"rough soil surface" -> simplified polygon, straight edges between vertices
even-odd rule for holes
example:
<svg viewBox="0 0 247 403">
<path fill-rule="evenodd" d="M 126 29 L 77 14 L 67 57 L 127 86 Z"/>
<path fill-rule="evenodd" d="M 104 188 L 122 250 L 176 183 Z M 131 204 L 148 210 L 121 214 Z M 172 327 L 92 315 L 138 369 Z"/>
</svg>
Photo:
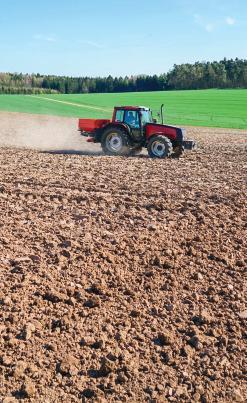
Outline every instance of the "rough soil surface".
<svg viewBox="0 0 247 403">
<path fill-rule="evenodd" d="M 145 156 L 129 158 L 115 158 L 97 155 L 99 149 L 91 145 L 91 156 L 76 131 L 76 120 L 12 114 L 0 114 L 0 303 L 0 401 L 55 402 L 246 402 L 246 324 L 247 316 L 245 278 L 247 258 L 246 235 L 246 132 L 195 128 L 188 129 L 188 136 L 199 141 L 198 151 L 186 154 L 179 160 L 151 160 Z M 54 152 L 17 148 L 13 145 L 47 149 Z"/>
</svg>

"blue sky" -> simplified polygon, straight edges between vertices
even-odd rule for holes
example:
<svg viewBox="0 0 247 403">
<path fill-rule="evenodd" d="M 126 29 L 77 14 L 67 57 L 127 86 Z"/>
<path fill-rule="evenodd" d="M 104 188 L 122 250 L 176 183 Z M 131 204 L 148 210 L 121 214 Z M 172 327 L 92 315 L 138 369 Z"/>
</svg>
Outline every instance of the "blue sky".
<svg viewBox="0 0 247 403">
<path fill-rule="evenodd" d="M 247 0 L 104 0 L 44 0 L 40 1 L 28 0 L 0 0 L 0 50 L 1 54 L 0 71 L 21 72 L 66 75 L 74 76 L 83 75 L 95 76 L 143 74 L 159 74 L 167 71 L 175 64 L 207 60 L 219 60 L 223 58 L 247 58 Z"/>
</svg>

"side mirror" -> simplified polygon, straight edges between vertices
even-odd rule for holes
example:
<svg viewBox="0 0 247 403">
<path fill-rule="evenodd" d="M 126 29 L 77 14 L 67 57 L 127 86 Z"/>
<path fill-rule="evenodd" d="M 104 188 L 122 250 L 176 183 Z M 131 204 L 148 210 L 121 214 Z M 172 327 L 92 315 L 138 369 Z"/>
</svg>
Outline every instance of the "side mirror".
<svg viewBox="0 0 247 403">
<path fill-rule="evenodd" d="M 157 123 L 157 119 L 153 119 L 153 123 Z"/>
</svg>

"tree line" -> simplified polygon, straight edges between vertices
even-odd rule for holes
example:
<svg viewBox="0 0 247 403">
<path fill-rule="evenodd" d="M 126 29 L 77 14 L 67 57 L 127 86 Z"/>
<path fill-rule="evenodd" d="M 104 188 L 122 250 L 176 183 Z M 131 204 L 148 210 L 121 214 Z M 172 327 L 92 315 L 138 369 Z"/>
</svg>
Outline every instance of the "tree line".
<svg viewBox="0 0 247 403">
<path fill-rule="evenodd" d="M 210 62 L 197 62 L 193 64 L 185 63 L 187 64 L 174 65 L 172 69 L 167 73 L 159 75 L 144 75 L 120 77 L 113 77 L 110 75 L 107 77 L 73 77 L 35 74 L 9 73 L 0 73 L 0 93 L 5 94 L 31 94 L 54 93 L 70 94 L 79 93 L 98 93 L 121 92 L 157 91 L 168 90 L 184 90 L 199 89 L 222 88 L 247 88 L 247 60 L 235 58 L 235 60 L 223 58 L 223 60 Z"/>
</svg>

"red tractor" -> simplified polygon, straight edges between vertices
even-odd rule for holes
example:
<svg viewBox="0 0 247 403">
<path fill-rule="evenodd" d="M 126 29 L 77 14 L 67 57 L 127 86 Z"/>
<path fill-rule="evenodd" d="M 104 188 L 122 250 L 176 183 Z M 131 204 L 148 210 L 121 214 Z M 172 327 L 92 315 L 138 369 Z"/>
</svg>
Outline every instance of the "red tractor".
<svg viewBox="0 0 247 403">
<path fill-rule="evenodd" d="M 88 137 L 87 142 L 100 143 L 105 154 L 110 155 L 133 155 L 141 151 L 142 147 L 146 147 L 148 151 L 149 156 L 153 158 L 163 158 L 172 156 L 179 157 L 183 153 L 184 149 L 188 149 L 192 150 L 195 146 L 195 140 L 184 140 L 185 130 L 177 127 L 163 124 L 163 105 L 161 105 L 161 112 L 162 124 L 158 124 L 152 116 L 151 110 L 147 107 L 135 106 L 123 106 L 115 107 L 112 120 L 102 119 L 79 119 L 79 130 L 82 136 Z"/>
</svg>

